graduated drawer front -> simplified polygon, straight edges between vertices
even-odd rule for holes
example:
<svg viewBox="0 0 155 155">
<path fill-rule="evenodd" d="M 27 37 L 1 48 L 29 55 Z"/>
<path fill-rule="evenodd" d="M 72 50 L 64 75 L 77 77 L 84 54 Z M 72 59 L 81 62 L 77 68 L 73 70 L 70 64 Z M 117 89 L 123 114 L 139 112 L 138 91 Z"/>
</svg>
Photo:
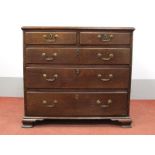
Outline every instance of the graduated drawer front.
<svg viewBox="0 0 155 155">
<path fill-rule="evenodd" d="M 129 74 L 129 69 L 127 68 L 112 68 L 114 67 L 108 68 L 97 68 L 71 67 L 66 67 L 66 69 L 64 65 L 64 67 L 57 67 L 59 68 L 51 67 L 27 67 L 26 70 L 25 86 L 28 88 L 128 88 Z"/>
<path fill-rule="evenodd" d="M 54 31 L 56 32 L 50 31 L 52 32 L 48 31 L 50 32 L 26 32 L 25 35 L 25 44 L 76 44 L 76 32 L 58 32 Z"/>
<path fill-rule="evenodd" d="M 27 48 L 26 51 L 26 63 L 37 63 L 56 64 L 101 64 L 129 64 L 130 62 L 130 48 L 48 48 L 44 47 L 46 48 Z"/>
<path fill-rule="evenodd" d="M 127 92 L 97 92 L 27 92 L 26 95 L 27 104 L 26 106 L 27 112 L 26 110 L 27 116 L 46 116 L 44 117 L 53 116 L 83 116 L 112 116 L 123 115 L 127 115 L 127 108 L 126 110 L 127 104 Z"/>
<path fill-rule="evenodd" d="M 131 40 L 131 34 L 127 32 L 112 32 L 114 31 L 110 32 L 111 31 L 107 32 L 108 31 L 104 32 L 100 31 L 101 32 L 80 32 L 80 44 L 96 45 L 113 44 L 130 44 Z"/>
</svg>

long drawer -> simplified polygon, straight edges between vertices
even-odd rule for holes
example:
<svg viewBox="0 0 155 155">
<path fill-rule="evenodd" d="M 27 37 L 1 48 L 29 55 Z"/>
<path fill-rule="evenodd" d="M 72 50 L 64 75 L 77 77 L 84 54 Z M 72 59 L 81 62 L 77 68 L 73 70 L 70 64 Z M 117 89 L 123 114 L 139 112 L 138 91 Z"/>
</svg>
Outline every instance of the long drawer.
<svg viewBox="0 0 155 155">
<path fill-rule="evenodd" d="M 26 95 L 27 104 L 26 106 L 27 112 L 26 110 L 27 116 L 46 116 L 44 117 L 53 116 L 83 116 L 112 116 L 123 115 L 127 115 L 127 92 L 27 92 Z"/>
<path fill-rule="evenodd" d="M 38 63 L 55 64 L 80 64 L 129 64 L 130 62 L 130 48 L 47 48 L 46 46 L 43 48 L 26 48 L 26 63 L 35 63 L 40 64 Z"/>
<path fill-rule="evenodd" d="M 130 44 L 131 38 L 131 34 L 127 32 L 119 32 L 107 31 L 103 32 L 101 31 L 99 32 L 80 32 L 80 44 L 89 45 L 98 45 L 115 44 Z"/>
<path fill-rule="evenodd" d="M 28 88 L 127 88 L 129 83 L 129 68 L 117 68 L 112 67 L 106 68 L 99 68 L 95 67 L 91 68 L 79 67 L 51 67 L 43 66 L 45 67 L 26 67 L 25 86 Z"/>
<path fill-rule="evenodd" d="M 76 32 L 60 32 L 54 31 L 51 31 L 47 32 L 26 32 L 25 35 L 25 44 L 76 44 Z"/>
</svg>

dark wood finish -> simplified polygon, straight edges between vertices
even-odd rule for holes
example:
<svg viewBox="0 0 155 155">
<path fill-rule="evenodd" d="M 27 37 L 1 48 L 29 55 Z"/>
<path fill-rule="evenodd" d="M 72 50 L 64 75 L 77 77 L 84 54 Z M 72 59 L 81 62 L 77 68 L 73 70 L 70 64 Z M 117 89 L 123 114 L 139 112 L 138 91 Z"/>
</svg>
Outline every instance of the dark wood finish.
<svg viewBox="0 0 155 155">
<path fill-rule="evenodd" d="M 81 67 L 75 68 L 63 68 L 37 67 L 27 67 L 26 70 L 26 77 L 30 77 L 26 79 L 26 87 L 29 88 L 128 88 L 129 74 L 129 69 L 127 68 L 79 68 Z M 57 73 L 58 77 L 54 79 L 54 75 Z M 46 77 L 42 76 L 46 73 Z M 49 80 L 49 79 L 53 79 L 55 80 L 53 81 Z M 98 75 L 103 75 L 99 78 Z M 109 75 L 113 75 L 110 78 Z"/>
<path fill-rule="evenodd" d="M 49 30 L 81 30 L 79 31 L 83 30 L 87 30 L 85 31 L 90 30 L 104 30 L 102 31 L 108 30 L 123 31 L 131 31 L 131 32 L 135 30 L 135 28 L 133 27 L 75 27 L 71 26 L 67 27 L 59 26 L 51 26 L 53 27 L 49 26 L 24 26 L 20 29 L 27 31 L 33 31 L 31 30 L 36 31 L 36 30 L 39 31 L 37 30 L 41 31 L 44 30 L 42 31 Z"/>
<path fill-rule="evenodd" d="M 38 64 L 56 64 L 60 65 L 64 64 L 64 65 L 68 64 L 75 65 L 80 64 L 78 65 L 85 64 L 129 64 L 130 62 L 130 48 L 51 48 L 41 47 L 39 48 L 27 48 L 26 51 L 26 63 L 28 63 L 33 64 L 31 63 Z M 111 56 L 112 54 L 112 58 Z"/>
<path fill-rule="evenodd" d="M 110 31 L 106 32 L 103 31 L 99 32 L 80 32 L 80 44 L 88 44 L 92 45 L 96 44 L 94 45 L 114 44 L 130 44 L 130 39 L 131 41 L 130 34 L 131 33 L 113 32 L 114 31 L 108 32 Z M 98 35 L 113 35 L 113 36 L 108 42 L 105 37 L 105 41 L 101 39 L 103 38 L 101 37 L 102 38 L 98 38 Z"/>
<path fill-rule="evenodd" d="M 22 27 L 23 31 L 24 55 L 24 91 L 25 115 L 23 119 L 23 127 L 32 127 L 36 121 L 42 121 L 47 119 L 54 120 L 106 120 L 117 121 L 123 127 L 131 127 L 131 119 L 129 115 L 130 90 L 131 80 L 132 56 L 132 35 L 135 28 L 119 27 L 115 28 L 107 27 Z"/>
<path fill-rule="evenodd" d="M 25 44 L 76 44 L 76 32 L 65 32 L 49 31 L 47 32 L 26 32 L 25 35 Z M 51 35 L 57 35 L 57 37 L 56 38 L 52 38 Z M 45 38 L 44 36 L 45 34 Z"/>
<path fill-rule="evenodd" d="M 127 114 L 126 106 L 127 100 L 127 92 L 118 93 L 114 92 L 110 93 L 106 92 L 78 92 L 80 93 L 74 92 L 65 92 L 61 93 L 53 92 L 27 92 L 27 95 L 26 95 L 28 103 L 27 106 L 27 116 L 59 116 L 99 116 L 117 116 L 121 115 L 126 116 Z"/>
<path fill-rule="evenodd" d="M 89 117 L 91 116 L 87 117 L 86 116 L 84 117 L 73 116 L 71 117 L 72 116 L 66 117 L 68 116 L 62 117 L 56 117 L 58 116 L 54 117 L 33 117 L 25 116 L 22 121 L 23 125 L 21 126 L 24 128 L 32 128 L 35 124 L 36 123 L 39 121 L 50 120 L 50 121 L 53 120 L 53 121 L 55 120 L 59 121 L 60 120 L 65 121 L 67 120 L 68 122 L 72 121 L 72 123 L 77 121 L 83 121 L 81 122 L 85 121 L 86 123 L 88 120 L 90 124 L 90 121 L 94 121 L 94 119 L 96 123 L 101 120 L 102 122 L 102 119 L 104 124 L 104 120 L 106 120 L 113 121 L 108 123 L 115 123 L 115 122 L 120 125 L 124 128 L 129 128 L 133 127 L 131 125 L 132 121 L 130 117 L 126 116 L 118 117 L 114 116 L 114 117 L 109 116 L 111 117 L 106 116 L 100 117 L 102 116 L 98 117 Z"/>
</svg>

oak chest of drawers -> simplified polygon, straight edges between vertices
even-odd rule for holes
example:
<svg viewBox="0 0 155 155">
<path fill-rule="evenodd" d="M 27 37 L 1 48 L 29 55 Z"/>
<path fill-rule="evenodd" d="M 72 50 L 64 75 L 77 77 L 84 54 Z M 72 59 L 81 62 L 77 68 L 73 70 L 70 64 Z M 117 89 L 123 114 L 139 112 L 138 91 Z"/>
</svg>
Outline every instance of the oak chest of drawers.
<svg viewBox="0 0 155 155">
<path fill-rule="evenodd" d="M 71 119 L 75 120 L 80 119 L 99 120 L 104 120 L 106 119 L 119 122 L 123 126 L 131 126 L 131 119 L 129 115 L 130 92 L 132 60 L 132 39 L 134 28 L 106 28 L 92 27 L 88 28 L 84 27 L 22 27 L 23 31 L 24 57 L 24 95 L 25 115 L 23 119 L 23 127 L 32 127 L 35 122 L 47 119 Z"/>
</svg>

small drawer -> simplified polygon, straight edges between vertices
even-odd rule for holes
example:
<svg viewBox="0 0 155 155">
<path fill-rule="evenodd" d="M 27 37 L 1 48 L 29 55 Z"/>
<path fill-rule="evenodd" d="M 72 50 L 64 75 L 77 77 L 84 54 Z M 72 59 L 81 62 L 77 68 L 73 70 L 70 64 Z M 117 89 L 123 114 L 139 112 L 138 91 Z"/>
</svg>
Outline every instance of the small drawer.
<svg viewBox="0 0 155 155">
<path fill-rule="evenodd" d="M 50 31 L 52 32 L 26 32 L 25 35 L 25 44 L 76 44 L 76 32 L 58 32 L 54 31 L 56 32 Z"/>
<path fill-rule="evenodd" d="M 96 68 L 72 67 L 27 67 L 26 70 L 25 86 L 28 88 L 128 88 L 129 80 L 129 68 Z"/>
<path fill-rule="evenodd" d="M 115 44 L 130 44 L 131 40 L 131 36 L 130 33 L 124 32 L 112 32 L 114 31 L 110 32 L 104 32 L 100 31 L 102 32 L 80 32 L 80 44 L 91 45 L 98 45 Z"/>
<path fill-rule="evenodd" d="M 64 64 L 129 64 L 130 62 L 130 48 L 26 48 L 26 63 L 35 63 L 55 64 L 59 64 L 63 65 Z"/>
<path fill-rule="evenodd" d="M 27 92 L 26 95 L 27 104 L 26 107 L 26 115 L 29 116 L 43 116 L 47 117 L 49 116 L 53 117 L 57 116 L 61 117 L 62 116 L 96 116 L 100 117 L 103 116 L 114 116 L 127 115 L 127 92 Z"/>
</svg>

